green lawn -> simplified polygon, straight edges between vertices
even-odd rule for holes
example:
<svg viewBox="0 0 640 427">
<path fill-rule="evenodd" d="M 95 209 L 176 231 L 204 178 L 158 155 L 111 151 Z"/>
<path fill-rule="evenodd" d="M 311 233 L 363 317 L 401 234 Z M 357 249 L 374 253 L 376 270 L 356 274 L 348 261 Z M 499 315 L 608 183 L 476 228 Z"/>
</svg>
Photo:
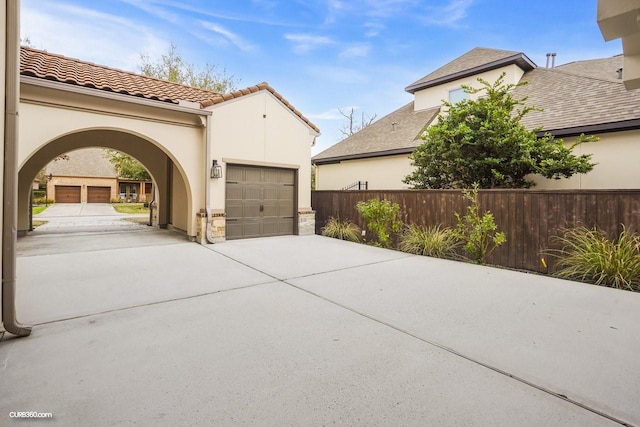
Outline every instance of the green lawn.
<svg viewBox="0 0 640 427">
<path fill-rule="evenodd" d="M 44 211 L 49 206 L 33 206 L 32 209 L 32 214 L 38 214 Z"/>
<path fill-rule="evenodd" d="M 112 205 L 118 213 L 131 214 L 149 214 L 149 208 L 145 207 L 143 203 L 116 203 Z"/>
</svg>

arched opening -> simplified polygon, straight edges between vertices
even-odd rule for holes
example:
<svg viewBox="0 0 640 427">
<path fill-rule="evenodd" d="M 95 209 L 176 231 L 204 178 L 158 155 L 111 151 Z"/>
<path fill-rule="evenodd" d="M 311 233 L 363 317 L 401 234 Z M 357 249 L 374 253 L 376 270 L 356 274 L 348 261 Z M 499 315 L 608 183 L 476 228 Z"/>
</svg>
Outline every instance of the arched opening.
<svg viewBox="0 0 640 427">
<path fill-rule="evenodd" d="M 192 195 L 181 167 L 172 157 L 152 141 L 141 136 L 123 130 L 107 129 L 93 129 L 78 131 L 60 136 L 41 145 L 20 167 L 18 185 L 18 235 L 25 235 L 30 229 L 30 197 L 33 181 L 40 170 L 57 157 L 81 148 L 98 147 L 110 149 L 127 154 L 142 163 L 151 176 L 153 184 L 153 195 L 156 212 L 154 225 L 163 228 L 172 228 L 187 234 Z M 82 188 L 82 197 L 79 202 L 87 202 L 90 193 L 90 189 Z M 131 198 L 132 186 L 125 186 L 125 197 Z M 98 194 L 98 190 L 93 190 L 94 196 Z"/>
</svg>

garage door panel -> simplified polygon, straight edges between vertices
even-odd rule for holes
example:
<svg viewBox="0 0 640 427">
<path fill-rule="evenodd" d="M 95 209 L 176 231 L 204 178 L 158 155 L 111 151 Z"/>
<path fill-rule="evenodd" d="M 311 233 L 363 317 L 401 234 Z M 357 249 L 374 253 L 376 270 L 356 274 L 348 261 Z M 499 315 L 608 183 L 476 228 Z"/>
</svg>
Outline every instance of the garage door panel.
<svg viewBox="0 0 640 427">
<path fill-rule="evenodd" d="M 244 169 L 231 167 L 228 167 L 226 171 L 227 179 L 229 181 L 245 181 L 244 176 Z"/>
<path fill-rule="evenodd" d="M 232 184 L 234 185 L 227 185 L 226 188 L 226 194 L 227 200 L 243 200 L 243 188 L 236 184 Z"/>
<path fill-rule="evenodd" d="M 111 195 L 111 187 L 97 186 L 87 186 L 87 203 L 110 203 Z"/>
<path fill-rule="evenodd" d="M 237 205 L 227 204 L 226 210 L 227 212 L 226 214 L 228 218 L 240 218 L 244 216 L 244 205 L 240 204 L 241 205 Z"/>
<path fill-rule="evenodd" d="M 243 181 L 250 182 L 262 182 L 262 169 L 254 168 L 245 168 L 244 178 Z"/>
<path fill-rule="evenodd" d="M 290 201 L 294 200 L 294 194 L 295 196 L 294 187 L 290 187 L 286 186 L 288 187 L 281 187 L 279 190 L 278 195 L 278 199 L 282 200 L 286 200 Z"/>
<path fill-rule="evenodd" d="M 81 203 L 81 186 L 63 186 L 55 185 L 55 203 Z"/>
<path fill-rule="evenodd" d="M 266 200 L 278 200 L 279 196 L 279 188 L 277 187 L 269 186 L 265 186 L 264 188 L 263 199 Z"/>
<path fill-rule="evenodd" d="M 260 215 L 260 204 L 250 203 L 246 204 L 245 204 L 243 211 L 243 215 L 242 216 L 246 219 L 254 218 L 258 218 Z"/>
<path fill-rule="evenodd" d="M 246 200 L 260 200 L 262 191 L 261 192 L 261 187 L 258 185 L 252 184 L 248 184 L 244 189 L 244 193 L 243 198 Z"/>
<path fill-rule="evenodd" d="M 294 233 L 295 200 L 296 192 L 294 184 L 295 180 L 295 171 L 291 170 L 246 166 L 228 165 L 227 170 L 227 203 L 226 207 L 227 221 L 226 235 L 227 239 L 283 235 Z"/>
<path fill-rule="evenodd" d="M 275 169 L 266 169 L 264 172 L 264 182 L 267 183 L 279 183 L 280 181 L 280 171 Z"/>
</svg>

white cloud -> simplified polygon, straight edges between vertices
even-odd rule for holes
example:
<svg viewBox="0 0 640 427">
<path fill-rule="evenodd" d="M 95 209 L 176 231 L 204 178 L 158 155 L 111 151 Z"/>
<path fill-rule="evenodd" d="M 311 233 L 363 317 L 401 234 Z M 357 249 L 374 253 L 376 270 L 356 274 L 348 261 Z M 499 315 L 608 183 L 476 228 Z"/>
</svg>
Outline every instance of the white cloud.
<svg viewBox="0 0 640 427">
<path fill-rule="evenodd" d="M 305 34 L 285 34 L 284 38 L 294 44 L 293 49 L 294 53 L 303 54 L 307 53 L 312 50 L 319 48 L 323 46 L 331 45 L 335 43 L 331 38 L 324 36 L 313 35 Z"/>
<path fill-rule="evenodd" d="M 367 44 L 357 44 L 348 47 L 343 50 L 339 55 L 339 57 L 346 59 L 358 57 L 366 57 L 369 53 L 371 49 L 371 45 Z"/>
<path fill-rule="evenodd" d="M 429 8 L 429 14 L 425 18 L 425 22 L 431 25 L 445 26 L 450 27 L 458 27 L 460 21 L 467 16 L 467 11 L 474 2 L 476 0 L 451 0 L 447 5 L 440 7 L 433 7 Z"/>
<path fill-rule="evenodd" d="M 21 10 L 21 37 L 28 37 L 36 48 L 44 49 L 52 53 L 56 53 L 99 64 L 131 71 L 138 71 L 141 51 L 153 56 L 166 52 L 169 42 L 155 35 L 152 30 L 137 22 L 133 22 L 128 19 L 90 9 L 57 2 L 42 0 L 35 1 L 23 0 Z"/>
<path fill-rule="evenodd" d="M 200 21 L 201 26 L 210 31 L 220 36 L 235 46 L 239 49 L 245 52 L 252 52 L 256 50 L 256 47 L 252 44 L 246 41 L 240 36 L 230 31 L 218 24 L 210 22 L 204 21 Z"/>
<path fill-rule="evenodd" d="M 166 8 L 162 7 L 162 5 L 158 5 L 155 1 L 151 0 L 120 0 L 140 9 L 146 12 L 151 15 L 159 18 L 174 24 L 180 24 L 180 16 L 177 14 L 169 12 Z"/>
</svg>

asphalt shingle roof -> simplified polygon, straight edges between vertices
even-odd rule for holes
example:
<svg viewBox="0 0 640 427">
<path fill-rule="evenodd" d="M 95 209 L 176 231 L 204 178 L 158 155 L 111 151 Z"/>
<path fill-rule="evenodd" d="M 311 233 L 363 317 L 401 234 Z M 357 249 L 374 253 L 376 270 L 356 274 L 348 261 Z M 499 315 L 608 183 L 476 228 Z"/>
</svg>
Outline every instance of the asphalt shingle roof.
<svg viewBox="0 0 640 427">
<path fill-rule="evenodd" d="M 20 71 L 21 75 L 28 76 L 106 91 L 177 104 L 181 100 L 199 103 L 202 108 L 262 90 L 266 90 L 270 92 L 303 121 L 315 131 L 319 133 L 319 129 L 270 86 L 266 82 L 227 94 L 202 89 L 116 69 L 23 46 L 21 48 Z"/>
<path fill-rule="evenodd" d="M 104 156 L 105 150 L 101 148 L 88 148 L 77 150 L 67 153 L 68 159 L 61 159 L 55 160 L 49 163 L 46 168 L 46 174 L 52 174 L 58 176 L 98 177 L 105 178 L 117 178 L 117 173 L 113 164 Z"/>
<path fill-rule="evenodd" d="M 312 161 L 327 162 L 335 158 L 342 158 L 352 156 L 370 157 L 374 155 L 389 154 L 389 152 L 410 152 L 423 141 L 418 137 L 422 131 L 438 114 L 440 107 L 414 112 L 414 102 L 410 103 L 393 112 L 313 157 Z"/>
<path fill-rule="evenodd" d="M 608 77 L 612 74 L 616 76 L 616 71 L 619 67 L 619 57 L 585 61 L 554 68 L 537 68 L 525 74 L 520 81 L 528 81 L 526 85 L 515 88 L 513 93 L 517 97 L 529 96 L 525 104 L 543 108 L 542 112 L 532 111 L 523 118 L 522 123 L 530 129 L 540 127 L 544 130 L 552 132 L 570 128 L 574 128 L 626 121 L 640 118 L 640 90 L 627 91 L 621 79 Z M 590 67 L 589 62 L 593 62 L 594 67 Z"/>
<path fill-rule="evenodd" d="M 528 84 L 514 88 L 513 93 L 516 98 L 527 98 L 525 105 L 538 107 L 544 111 L 530 111 L 521 122 L 529 129 L 539 128 L 560 135 L 574 135 L 581 132 L 596 132 L 596 128 L 585 130 L 581 128 L 606 125 L 608 130 L 617 129 L 640 128 L 640 90 L 626 90 L 622 80 L 618 78 L 617 70 L 622 67 L 622 55 L 615 57 L 573 62 L 552 68 L 532 68 L 528 62 L 521 81 Z M 361 157 L 374 157 L 396 149 L 416 147 L 422 142 L 417 136 L 425 125 L 432 122 L 437 116 L 439 108 L 414 113 L 411 102 L 359 132 L 327 149 L 314 157 L 314 162 L 321 163 Z M 470 70 L 481 70 L 486 63 L 516 58 L 524 55 L 517 52 L 480 48 L 476 48 L 426 76 L 411 86 L 437 81 L 450 75 Z M 392 130 L 391 122 L 398 122 L 396 132 Z"/>
<path fill-rule="evenodd" d="M 523 53 L 519 52 L 477 47 L 439 68 L 413 83 L 406 88 L 407 91 L 413 93 L 416 91 L 448 81 L 460 78 L 466 75 L 472 75 L 490 69 L 505 65 L 510 62 L 519 64 L 525 70 L 534 68 L 536 66 Z"/>
</svg>

